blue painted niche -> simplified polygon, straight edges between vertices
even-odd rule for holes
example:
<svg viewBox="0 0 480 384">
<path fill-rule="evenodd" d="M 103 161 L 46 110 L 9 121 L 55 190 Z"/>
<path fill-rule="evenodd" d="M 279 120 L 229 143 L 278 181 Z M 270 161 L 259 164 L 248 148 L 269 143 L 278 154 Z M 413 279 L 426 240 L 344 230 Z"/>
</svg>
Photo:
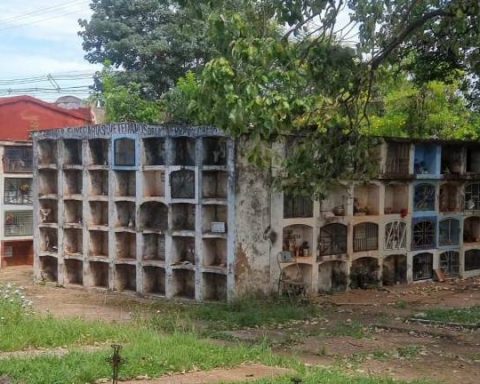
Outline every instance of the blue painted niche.
<svg viewBox="0 0 480 384">
<path fill-rule="evenodd" d="M 420 176 L 424 175 L 433 176 L 440 176 L 441 149 L 438 145 L 430 144 L 415 144 L 414 169 L 415 175 Z"/>
</svg>

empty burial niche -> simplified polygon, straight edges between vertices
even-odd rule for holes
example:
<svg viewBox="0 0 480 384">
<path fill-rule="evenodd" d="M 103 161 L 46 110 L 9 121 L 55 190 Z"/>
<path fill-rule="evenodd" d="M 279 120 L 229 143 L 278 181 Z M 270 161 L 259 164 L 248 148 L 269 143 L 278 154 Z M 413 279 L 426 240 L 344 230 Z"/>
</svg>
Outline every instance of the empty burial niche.
<svg viewBox="0 0 480 384">
<path fill-rule="evenodd" d="M 202 273 L 203 283 L 203 299 L 207 301 L 226 301 L 227 297 L 227 277 L 224 275 L 212 273 Z"/>
<path fill-rule="evenodd" d="M 120 197 L 135 197 L 136 193 L 136 175 L 135 171 L 115 171 L 115 196 Z"/>
<path fill-rule="evenodd" d="M 143 171 L 144 185 L 144 197 L 165 197 L 165 171 Z"/>
<path fill-rule="evenodd" d="M 195 139 L 187 137 L 178 137 L 173 139 L 173 165 L 191 166 L 195 165 Z"/>
<path fill-rule="evenodd" d="M 136 259 L 136 234 L 127 232 L 115 233 L 116 243 L 116 259 Z"/>
<path fill-rule="evenodd" d="M 408 212 L 408 199 L 409 201 L 408 185 L 401 183 L 393 183 L 385 185 L 385 193 L 384 214 L 399 214 L 406 215 Z"/>
<path fill-rule="evenodd" d="M 58 190 L 57 187 L 57 172 L 54 170 L 40 169 L 38 173 L 38 182 L 39 194 L 40 196 L 49 195 L 56 195 Z"/>
<path fill-rule="evenodd" d="M 463 169 L 463 157 L 464 153 L 462 147 L 457 145 L 450 146 L 445 146 L 442 148 L 441 165 L 441 173 L 447 175 L 451 174 L 458 175 L 462 173 Z"/>
<path fill-rule="evenodd" d="M 165 231 L 168 227 L 168 209 L 166 205 L 162 203 L 156 202 L 148 202 L 142 204 L 140 208 L 140 228 L 143 230 L 161 231 Z"/>
<path fill-rule="evenodd" d="M 74 195 L 78 195 L 82 194 L 82 186 L 83 182 L 82 175 L 82 171 L 78 170 L 64 170 L 64 196 Z"/>
<path fill-rule="evenodd" d="M 134 202 L 128 202 L 123 201 L 119 202 L 115 202 L 116 220 L 115 227 L 120 228 L 120 227 L 132 229 L 135 229 L 135 222 L 136 208 Z"/>
<path fill-rule="evenodd" d="M 44 165 L 42 166 L 56 164 L 57 158 L 57 143 L 53 140 L 39 140 L 38 143 L 38 161 L 39 165 Z"/>
<path fill-rule="evenodd" d="M 144 150 L 144 165 L 153 166 L 165 165 L 166 161 L 165 138 L 147 138 L 143 140 Z"/>
<path fill-rule="evenodd" d="M 437 152 L 438 146 L 431 144 L 419 144 L 415 145 L 414 168 L 414 174 L 419 175 L 425 174 L 434 175 L 438 174 L 437 169 Z"/>
<path fill-rule="evenodd" d="M 471 217 L 465 218 L 464 222 L 463 235 L 463 239 L 464 243 L 473 243 L 480 242 L 480 217 L 476 216 Z"/>
<path fill-rule="evenodd" d="M 327 197 L 323 200 L 321 202 L 320 210 L 323 215 L 328 216 L 334 215 L 335 216 L 343 216 L 347 215 L 348 206 L 348 202 L 351 201 L 351 196 L 347 188 L 343 186 L 335 186 L 330 189 Z"/>
<path fill-rule="evenodd" d="M 195 265 L 195 239 L 191 237 L 173 237 L 172 257 L 172 261 L 173 265 Z"/>
<path fill-rule="evenodd" d="M 385 257 L 383 263 L 383 275 L 382 277 L 383 281 L 383 285 L 390 286 L 398 284 L 402 284 L 407 282 L 407 259 L 406 255 L 401 254 L 397 255 L 393 255 Z"/>
<path fill-rule="evenodd" d="M 90 272 L 89 275 L 91 280 L 91 284 L 93 287 L 104 288 L 109 288 L 109 264 L 102 262 L 90 262 L 89 265 Z"/>
<path fill-rule="evenodd" d="M 377 258 L 366 257 L 362 257 L 353 261 L 350 272 L 350 287 L 353 289 L 361 288 L 359 289 L 365 289 L 377 287 L 379 283 L 379 266 Z"/>
<path fill-rule="evenodd" d="M 89 157 L 89 165 L 97 165 L 104 166 L 108 165 L 108 140 L 104 139 L 92 139 L 88 141 Z"/>
<path fill-rule="evenodd" d="M 466 251 L 465 252 L 465 271 L 470 271 L 479 270 L 480 268 L 480 250 L 478 249 L 474 249 Z"/>
<path fill-rule="evenodd" d="M 67 284 L 78 285 L 83 285 L 83 262 L 79 260 L 65 260 L 65 278 Z"/>
<path fill-rule="evenodd" d="M 455 277 L 459 275 L 460 267 L 460 263 L 459 252 L 455 251 L 447 251 L 440 254 L 440 261 L 439 259 L 440 268 L 446 277 Z"/>
<path fill-rule="evenodd" d="M 440 186 L 439 203 L 439 208 L 441 212 L 453 212 L 461 210 L 461 203 L 460 205 L 461 198 L 460 189 L 460 185 L 455 183 L 446 183 Z"/>
<path fill-rule="evenodd" d="M 225 268 L 227 264 L 227 240 L 223 239 L 203 239 L 203 266 L 218 267 Z"/>
<path fill-rule="evenodd" d="M 227 198 L 228 192 L 228 173 L 223 171 L 203 171 L 202 190 L 202 197 L 208 199 L 208 198 L 219 199 L 223 199 Z"/>
<path fill-rule="evenodd" d="M 94 196 L 108 196 L 109 181 L 108 176 L 108 171 L 98 170 L 89 171 L 89 195 Z"/>
<path fill-rule="evenodd" d="M 160 234 L 143 234 L 143 260 L 150 260 L 165 261 L 165 236 Z"/>
<path fill-rule="evenodd" d="M 158 267 L 143 267 L 143 272 L 144 294 L 160 295 L 165 296 L 165 272 L 164 268 Z"/>
<path fill-rule="evenodd" d="M 57 200 L 49 199 L 39 200 L 39 215 L 40 223 L 58 223 L 58 205 Z"/>
<path fill-rule="evenodd" d="M 42 252 L 46 252 L 55 253 L 58 251 L 58 237 L 57 230 L 52 228 L 40 228 L 40 248 Z"/>
<path fill-rule="evenodd" d="M 466 160 L 466 169 L 467 173 L 480 173 L 480 147 L 468 147 L 467 149 Z"/>
<path fill-rule="evenodd" d="M 41 277 L 42 281 L 54 282 L 58 282 L 58 261 L 55 257 L 47 256 L 42 256 L 39 258 L 40 262 L 40 269 Z"/>
<path fill-rule="evenodd" d="M 73 140 L 67 139 L 69 140 L 64 140 L 64 157 L 63 161 L 65 165 L 82 165 L 82 140 Z"/>
<path fill-rule="evenodd" d="M 305 225 L 292 225 L 284 228 L 283 231 L 283 250 L 291 252 L 293 257 L 307 257 L 312 255 L 313 243 L 313 232 L 312 227 Z"/>
<path fill-rule="evenodd" d="M 220 166 L 226 165 L 227 159 L 227 142 L 226 138 L 220 137 L 205 137 L 203 140 L 203 165 Z"/>
<path fill-rule="evenodd" d="M 64 207 L 65 223 L 72 224 L 81 224 L 82 222 L 82 203 L 83 202 L 74 200 L 64 201 Z"/>
<path fill-rule="evenodd" d="M 64 253 L 67 255 L 82 255 L 82 229 L 74 229 L 70 228 L 64 230 Z"/>
<path fill-rule="evenodd" d="M 136 292 L 136 266 L 127 264 L 116 264 L 115 267 L 115 289 L 119 291 L 131 291 Z"/>
<path fill-rule="evenodd" d="M 108 202 L 98 201 L 89 202 L 90 217 L 89 224 L 97 226 L 108 226 L 108 216 L 109 218 Z"/>
<path fill-rule="evenodd" d="M 413 256 L 413 280 L 415 281 L 429 279 L 433 278 L 433 255 L 430 253 L 421 253 Z"/>
<path fill-rule="evenodd" d="M 89 256 L 94 257 L 103 257 L 107 258 L 109 253 L 108 232 L 102 231 L 89 231 Z"/>
<path fill-rule="evenodd" d="M 192 299 L 194 299 L 195 295 L 195 275 L 194 271 L 187 270 L 183 269 L 175 269 L 173 271 L 172 288 L 174 297 Z"/>
<path fill-rule="evenodd" d="M 227 228 L 228 210 L 226 206 L 220 205 L 205 205 L 202 209 L 203 213 L 202 222 L 202 233 L 226 233 L 228 229 Z"/>
<path fill-rule="evenodd" d="M 342 261 L 326 261 L 328 262 L 321 263 L 318 267 L 318 289 L 319 293 L 330 292 L 342 292 L 347 289 L 348 275 L 347 273 L 348 269 L 347 263 Z"/>
<path fill-rule="evenodd" d="M 387 154 L 385 168 L 384 174 L 391 176 L 405 176 L 409 174 L 409 166 L 410 148 L 410 144 L 404 143 L 387 143 Z"/>
<path fill-rule="evenodd" d="M 172 204 L 172 230 L 186 230 L 190 231 L 195 230 L 195 204 Z"/>
<path fill-rule="evenodd" d="M 380 200 L 379 193 L 379 186 L 374 184 L 362 184 L 360 185 L 354 185 L 354 194 L 353 209 L 354 215 L 360 216 L 361 215 L 379 215 L 379 204 Z"/>
<path fill-rule="evenodd" d="M 171 196 L 174 199 L 195 199 L 195 172 L 190 170 L 184 170 L 175 171 L 170 174 Z"/>
</svg>

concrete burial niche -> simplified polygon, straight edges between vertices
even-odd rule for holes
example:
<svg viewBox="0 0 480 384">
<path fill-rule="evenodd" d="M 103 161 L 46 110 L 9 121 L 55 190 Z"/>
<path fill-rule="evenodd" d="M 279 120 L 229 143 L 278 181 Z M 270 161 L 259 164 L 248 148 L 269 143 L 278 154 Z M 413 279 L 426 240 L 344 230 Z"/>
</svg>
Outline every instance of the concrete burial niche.
<svg viewBox="0 0 480 384">
<path fill-rule="evenodd" d="M 410 143 L 387 143 L 387 151 L 384 174 L 390 177 L 400 177 L 409 175 Z"/>
<path fill-rule="evenodd" d="M 203 265 L 206 266 L 218 267 L 225 268 L 227 261 L 227 241 L 224 239 L 203 239 L 203 252 L 204 250 L 203 259 Z"/>
<path fill-rule="evenodd" d="M 88 148 L 89 160 L 87 164 L 97 166 L 104 166 L 108 165 L 108 158 L 109 140 L 105 139 L 89 139 L 88 142 Z"/>
<path fill-rule="evenodd" d="M 64 154 L 63 165 L 82 165 L 82 140 L 64 140 Z"/>
<path fill-rule="evenodd" d="M 144 197 L 165 197 L 165 171 L 144 171 L 143 176 L 144 185 L 143 183 Z"/>
<path fill-rule="evenodd" d="M 355 225 L 353 231 L 353 252 L 360 252 L 378 250 L 378 231 L 379 231 L 377 223 L 371 223 L 367 222 Z"/>
<path fill-rule="evenodd" d="M 115 171 L 114 176 L 115 174 L 115 197 L 135 197 L 136 193 L 136 175 L 135 171 Z"/>
<path fill-rule="evenodd" d="M 174 265 L 187 264 L 195 265 L 195 238 L 191 237 L 176 236 L 172 238 L 173 242 L 172 247 L 172 262 Z"/>
<path fill-rule="evenodd" d="M 42 166 L 56 165 L 57 161 L 57 142 L 54 140 L 39 140 L 37 146 L 38 153 L 37 155 L 39 165 Z"/>
<path fill-rule="evenodd" d="M 116 201 L 114 207 L 115 205 L 115 215 L 116 219 L 115 226 L 117 228 L 122 228 L 135 229 L 136 225 L 136 207 L 134 202 L 126 201 Z"/>
<path fill-rule="evenodd" d="M 108 171 L 98 170 L 92 170 L 88 172 L 89 178 L 89 183 L 88 194 L 91 196 L 108 196 L 109 190 L 109 186 Z"/>
<path fill-rule="evenodd" d="M 170 175 L 171 195 L 172 199 L 195 199 L 195 173 L 194 171 L 182 169 L 182 170 L 172 172 Z"/>
<path fill-rule="evenodd" d="M 166 159 L 165 138 L 147 138 L 143 140 L 144 152 L 144 165 L 151 166 L 160 166 L 166 164 Z"/>
<path fill-rule="evenodd" d="M 402 183 L 390 183 L 385 186 L 384 214 L 407 214 L 409 210 L 409 191 L 408 184 Z"/>
<path fill-rule="evenodd" d="M 186 137 L 177 137 L 172 139 L 173 153 L 173 165 L 188 166 L 194 166 L 196 157 L 195 152 L 196 141 L 194 138 Z"/>
<path fill-rule="evenodd" d="M 64 196 L 67 197 L 73 195 L 82 195 L 82 187 L 83 183 L 82 179 L 83 175 L 81 170 L 64 170 L 64 181 L 63 186 L 64 190 Z"/>
<path fill-rule="evenodd" d="M 480 183 L 470 183 L 466 185 L 465 184 L 464 195 L 464 209 L 467 211 L 476 210 L 480 210 Z"/>
<path fill-rule="evenodd" d="M 447 145 L 442 148 L 441 165 L 441 173 L 445 175 L 461 175 L 464 171 L 464 151 L 462 145 Z"/>
<path fill-rule="evenodd" d="M 329 192 L 327 197 L 321 201 L 320 210 L 323 215 L 345 216 L 349 214 L 349 204 L 352 200 L 352 197 L 350 193 L 348 187 L 339 185 L 331 188 Z"/>
<path fill-rule="evenodd" d="M 148 260 L 165 261 L 165 236 L 162 234 L 143 234 L 143 260 Z"/>
<path fill-rule="evenodd" d="M 204 205 L 202 208 L 202 232 L 205 233 L 226 233 L 228 229 L 227 227 L 228 211 L 228 207 L 224 205 Z M 225 231 L 219 229 L 218 232 L 217 231 L 215 223 L 224 223 L 220 226 L 224 227 Z"/>
<path fill-rule="evenodd" d="M 439 147 L 434 144 L 415 144 L 414 170 L 415 175 L 440 175 L 439 169 L 440 165 L 439 152 Z"/>
<path fill-rule="evenodd" d="M 119 291 L 127 291 L 136 292 L 136 280 L 137 282 L 136 273 L 136 266 L 128 264 L 115 264 L 115 289 Z"/>
<path fill-rule="evenodd" d="M 228 173 L 223 171 L 204 171 L 202 179 L 202 194 L 203 198 L 208 199 L 226 199 L 228 192 L 227 185 L 228 187 Z"/>
<path fill-rule="evenodd" d="M 81 224 L 83 215 L 82 214 L 82 203 L 83 202 L 74 200 L 64 201 L 64 217 L 65 223 L 70 224 Z"/>
<path fill-rule="evenodd" d="M 469 146 L 466 150 L 466 172 L 469 173 L 476 174 L 480 173 L 480 147 L 478 146 Z"/>
<path fill-rule="evenodd" d="M 348 264 L 343 261 L 327 261 L 318 265 L 318 289 L 319 293 L 332 292 L 342 292 L 346 290 L 348 286 Z"/>
<path fill-rule="evenodd" d="M 160 267 L 147 266 L 143 268 L 143 273 L 144 293 L 148 295 L 157 295 L 164 296 L 166 292 L 165 281 L 166 276 L 165 269 Z"/>
<path fill-rule="evenodd" d="M 127 232 L 121 232 L 115 233 L 116 245 L 116 259 L 118 260 L 127 259 L 136 260 L 136 234 Z"/>
<path fill-rule="evenodd" d="M 332 223 L 321 227 L 320 232 L 318 239 L 318 243 L 317 247 L 318 251 L 319 261 L 321 260 L 323 256 L 337 255 L 346 254 L 347 250 L 347 226 L 342 224 L 336 223 Z"/>
<path fill-rule="evenodd" d="M 109 288 L 109 264 L 104 262 L 99 262 L 89 261 L 89 270 L 88 275 L 90 282 L 90 287 L 105 288 Z"/>
<path fill-rule="evenodd" d="M 191 270 L 183 269 L 174 269 L 172 279 L 172 291 L 173 297 L 179 298 L 194 299 L 195 297 L 195 272 Z"/>
<path fill-rule="evenodd" d="M 139 224 L 141 229 L 143 230 L 160 231 L 164 231 L 168 229 L 168 208 L 165 204 L 157 202 L 145 202 L 140 207 L 140 220 Z"/>
<path fill-rule="evenodd" d="M 53 199 L 44 199 L 39 201 L 39 222 L 44 224 L 57 223 L 58 221 L 58 201 Z"/>
<path fill-rule="evenodd" d="M 55 170 L 45 169 L 40 169 L 38 172 L 38 191 L 40 197 L 47 195 L 57 195 L 58 190 L 57 177 L 57 173 Z"/>
<path fill-rule="evenodd" d="M 178 231 L 191 231 L 195 230 L 195 216 L 196 206 L 193 204 L 174 204 L 170 207 L 172 207 L 172 229 Z"/>
<path fill-rule="evenodd" d="M 58 282 L 58 262 L 57 258 L 50 256 L 39 256 L 40 266 L 40 273 L 42 281 L 53 282 Z"/>
<path fill-rule="evenodd" d="M 222 166 L 226 165 L 227 159 L 227 144 L 225 138 L 217 137 L 207 137 L 203 139 L 203 165 L 216 166 Z"/>
<path fill-rule="evenodd" d="M 451 251 L 446 251 L 441 253 L 439 260 L 440 268 L 446 277 L 450 278 L 459 276 L 460 270 L 460 256 L 458 251 L 449 250 Z"/>
<path fill-rule="evenodd" d="M 202 273 L 203 287 L 203 299 L 207 301 L 226 301 L 227 297 L 227 279 L 225 275 L 213 273 Z"/>
<path fill-rule="evenodd" d="M 95 257 L 108 258 L 109 252 L 109 241 L 108 232 L 104 231 L 89 231 L 89 257 Z"/>
<path fill-rule="evenodd" d="M 441 185 L 440 187 L 439 204 L 439 208 L 441 212 L 457 212 L 462 210 L 461 199 L 462 199 L 461 192 L 461 185 L 457 183 L 452 182 L 448 182 Z"/>
<path fill-rule="evenodd" d="M 69 259 L 65 261 L 65 275 L 64 273 L 66 284 L 73 285 L 83 285 L 83 262 L 79 260 Z"/>
<path fill-rule="evenodd" d="M 433 279 L 433 254 L 428 252 L 423 252 L 425 253 L 420 253 L 413 256 L 413 281 Z"/>
<path fill-rule="evenodd" d="M 403 284 L 407 282 L 407 258 L 405 254 L 394 255 L 386 256 L 383 261 L 383 285 L 390 286 L 398 284 Z"/>
<path fill-rule="evenodd" d="M 298 224 L 294 225 L 288 226 L 283 229 L 283 248 L 284 250 L 292 252 L 293 256 L 302 257 L 308 257 L 312 255 L 313 243 L 313 230 L 311 226 L 305 225 Z"/>
<path fill-rule="evenodd" d="M 463 239 L 464 243 L 475 243 L 480 242 L 480 216 L 472 216 L 464 219 L 463 234 Z"/>
<path fill-rule="evenodd" d="M 68 256 L 77 255 L 81 256 L 83 252 L 83 247 L 82 242 L 83 234 L 81 229 L 75 229 L 71 228 L 69 229 L 65 229 L 64 234 L 64 239 L 63 243 L 64 247 L 64 254 Z"/>
<path fill-rule="evenodd" d="M 377 287 L 379 284 L 379 264 L 377 259 L 372 257 L 363 257 L 354 260 L 350 269 L 350 287 L 354 289 L 359 288 L 364 289 Z"/>
<path fill-rule="evenodd" d="M 108 206 L 109 208 L 108 202 L 98 201 L 89 201 L 89 225 L 98 226 L 108 226 L 109 212 Z"/>
<path fill-rule="evenodd" d="M 40 228 L 40 244 L 39 244 L 41 252 L 54 253 L 58 253 L 58 234 L 57 229 L 53 228 Z"/>
<path fill-rule="evenodd" d="M 465 251 L 465 268 L 464 266 L 465 271 L 469 272 L 471 271 L 480 270 L 480 249 L 473 249 L 471 250 Z"/>
<path fill-rule="evenodd" d="M 359 184 L 354 186 L 354 190 L 353 213 L 358 216 L 363 215 L 378 215 L 379 211 L 380 197 L 379 186 L 375 184 Z"/>
</svg>

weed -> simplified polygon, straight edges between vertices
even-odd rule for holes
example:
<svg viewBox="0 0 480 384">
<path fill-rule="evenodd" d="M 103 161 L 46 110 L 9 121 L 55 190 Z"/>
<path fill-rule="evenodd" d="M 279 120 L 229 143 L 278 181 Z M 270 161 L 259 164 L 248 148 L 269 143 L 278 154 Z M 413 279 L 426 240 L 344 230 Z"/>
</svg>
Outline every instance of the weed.
<svg viewBox="0 0 480 384">
<path fill-rule="evenodd" d="M 406 309 L 408 307 L 408 303 L 407 302 L 403 300 L 400 300 L 395 303 L 395 307 L 401 309 Z"/>
<path fill-rule="evenodd" d="M 439 321 L 447 323 L 457 323 L 465 325 L 475 325 L 480 324 L 480 306 L 474 306 L 469 308 L 455 309 L 433 309 L 425 311 L 426 316 L 423 318 L 430 320 Z"/>
<path fill-rule="evenodd" d="M 357 339 L 366 338 L 369 333 L 367 329 L 360 323 L 355 321 L 351 321 L 353 322 L 347 323 L 337 324 L 336 327 L 327 331 L 327 336 L 347 336 L 352 337 Z"/>
<path fill-rule="evenodd" d="M 407 359 L 411 359 L 416 357 L 420 352 L 421 348 L 419 346 L 413 345 L 408 345 L 410 346 L 402 347 L 398 348 L 397 350 L 399 357 Z"/>
</svg>

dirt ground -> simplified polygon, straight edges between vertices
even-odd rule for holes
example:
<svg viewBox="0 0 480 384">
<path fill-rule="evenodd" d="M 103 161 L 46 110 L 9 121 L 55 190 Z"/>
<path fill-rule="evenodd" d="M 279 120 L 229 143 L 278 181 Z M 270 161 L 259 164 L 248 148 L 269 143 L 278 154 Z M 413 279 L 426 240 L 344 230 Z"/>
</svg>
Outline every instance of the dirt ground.
<svg viewBox="0 0 480 384">
<path fill-rule="evenodd" d="M 313 299 L 321 310 L 321 317 L 272 327 L 230 331 L 226 336 L 248 342 L 269 341 L 277 353 L 287 356 L 294 356 L 311 365 L 336 366 L 351 372 L 407 380 L 424 379 L 447 384 L 478 384 L 480 380 L 480 330 L 417 324 L 407 321 L 417 314 L 432 308 L 459 308 L 480 305 L 480 278 L 439 283 L 426 283 L 375 290 L 356 290 L 340 294 L 320 296 Z M 135 297 L 128 297 L 109 292 L 89 291 L 32 284 L 31 268 L 15 267 L 0 270 L 0 283 L 11 282 L 24 287 L 36 310 L 50 313 L 60 317 L 79 316 L 88 319 L 101 319 L 109 321 L 129 321 L 133 312 L 149 301 Z"/>
</svg>

